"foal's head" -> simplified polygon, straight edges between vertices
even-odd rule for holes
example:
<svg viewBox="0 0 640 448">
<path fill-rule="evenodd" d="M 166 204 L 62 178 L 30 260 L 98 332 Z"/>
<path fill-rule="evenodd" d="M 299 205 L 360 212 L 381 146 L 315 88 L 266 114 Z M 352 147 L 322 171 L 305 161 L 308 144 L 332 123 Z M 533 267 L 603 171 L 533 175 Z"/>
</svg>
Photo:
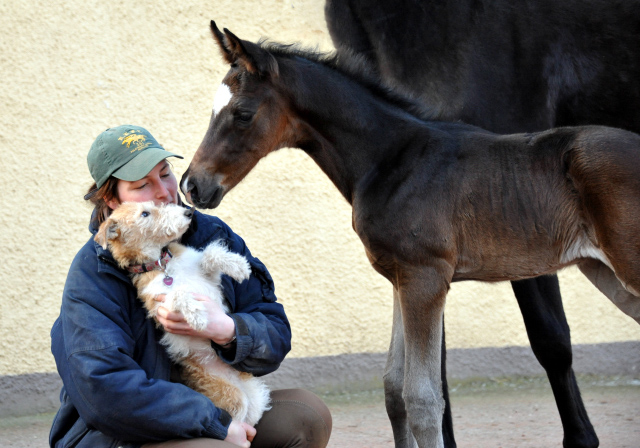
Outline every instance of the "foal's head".
<svg viewBox="0 0 640 448">
<path fill-rule="evenodd" d="M 215 40 L 222 51 L 223 57 L 231 66 L 216 94 L 213 111 L 208 130 L 181 182 L 181 189 L 189 202 L 198 207 L 213 208 L 218 205 L 225 194 L 242 180 L 261 158 L 270 152 L 287 145 L 292 139 L 291 120 L 286 97 L 278 90 L 279 74 L 278 62 L 272 54 L 256 44 L 242 40 L 226 29 L 222 33 L 212 20 L 211 29 Z"/>
</svg>

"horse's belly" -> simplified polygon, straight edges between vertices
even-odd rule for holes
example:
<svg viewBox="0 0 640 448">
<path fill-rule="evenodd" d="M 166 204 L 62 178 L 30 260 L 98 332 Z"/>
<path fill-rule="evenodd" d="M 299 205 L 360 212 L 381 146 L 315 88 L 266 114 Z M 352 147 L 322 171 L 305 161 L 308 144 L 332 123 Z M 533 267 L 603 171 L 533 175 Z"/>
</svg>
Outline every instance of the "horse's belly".
<svg viewBox="0 0 640 448">
<path fill-rule="evenodd" d="M 485 251 L 481 253 L 475 253 L 463 252 L 459 255 L 454 272 L 453 281 L 474 280 L 492 282 L 518 280 L 554 273 L 559 269 L 573 263 L 573 260 L 563 262 L 560 257 L 551 250 L 546 248 L 541 248 L 534 250 L 504 247 L 504 250 Z"/>
<path fill-rule="evenodd" d="M 596 259 L 613 269 L 610 262 L 601 249 L 589 239 L 585 233 L 579 233 L 566 244 L 563 249 L 557 250 L 556 247 L 564 245 L 560 242 L 554 244 L 544 241 L 539 241 L 535 244 L 520 246 L 516 244 L 507 244 L 501 247 L 485 248 L 483 252 L 475 251 L 462 251 L 458 258 L 453 281 L 467 280 L 494 281 L 518 280 L 553 273 L 567 266 L 575 264 L 583 259 L 589 258 Z"/>
<path fill-rule="evenodd" d="M 464 267 L 456 270 L 452 280 L 453 282 L 471 280 L 490 282 L 494 282 L 520 280 L 528 278 L 536 277 L 541 275 L 550 274 L 558 270 L 558 268 L 550 269 L 543 269 L 541 265 L 533 268 L 527 266 L 523 269 L 515 269 L 511 267 L 501 267 L 498 266 L 480 269 L 468 269 Z"/>
<path fill-rule="evenodd" d="M 473 280 L 489 282 L 493 282 L 517 280 L 534 277 L 550 273 L 555 271 L 555 269 L 549 270 L 544 270 L 539 267 L 532 268 L 528 266 L 524 269 L 515 269 L 510 266 L 498 266 L 500 265 L 488 266 L 485 265 L 480 268 L 463 266 L 456 268 L 452 281 L 458 281 Z"/>
</svg>

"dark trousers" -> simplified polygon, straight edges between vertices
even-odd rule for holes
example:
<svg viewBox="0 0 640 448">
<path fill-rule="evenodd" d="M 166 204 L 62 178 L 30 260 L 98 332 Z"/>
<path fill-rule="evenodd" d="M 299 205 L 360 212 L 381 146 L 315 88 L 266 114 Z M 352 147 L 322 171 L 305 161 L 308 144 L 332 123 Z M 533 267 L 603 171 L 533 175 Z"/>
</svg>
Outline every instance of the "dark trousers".
<svg viewBox="0 0 640 448">
<path fill-rule="evenodd" d="M 255 428 L 257 433 L 250 447 L 254 448 L 325 448 L 328 443 L 332 428 L 332 419 L 329 410 L 323 401 L 313 393 L 302 389 L 287 389 L 271 391 L 271 409 L 265 412 Z M 186 440 L 174 440 L 161 443 L 147 444 L 141 448 L 232 448 L 237 446 L 230 443 L 218 440 L 201 438 Z"/>
</svg>

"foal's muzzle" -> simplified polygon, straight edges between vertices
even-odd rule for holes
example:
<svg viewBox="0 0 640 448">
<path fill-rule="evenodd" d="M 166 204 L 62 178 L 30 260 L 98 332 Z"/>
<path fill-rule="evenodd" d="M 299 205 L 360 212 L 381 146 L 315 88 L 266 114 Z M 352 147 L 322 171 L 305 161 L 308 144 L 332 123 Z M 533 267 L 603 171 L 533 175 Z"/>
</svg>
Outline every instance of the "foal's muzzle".
<svg viewBox="0 0 640 448">
<path fill-rule="evenodd" d="M 187 171 L 181 180 L 180 187 L 187 201 L 196 207 L 208 209 L 215 208 L 219 205 L 225 193 L 225 188 L 216 181 L 216 176 L 212 179 L 207 178 L 201 179 L 190 176 Z"/>
</svg>

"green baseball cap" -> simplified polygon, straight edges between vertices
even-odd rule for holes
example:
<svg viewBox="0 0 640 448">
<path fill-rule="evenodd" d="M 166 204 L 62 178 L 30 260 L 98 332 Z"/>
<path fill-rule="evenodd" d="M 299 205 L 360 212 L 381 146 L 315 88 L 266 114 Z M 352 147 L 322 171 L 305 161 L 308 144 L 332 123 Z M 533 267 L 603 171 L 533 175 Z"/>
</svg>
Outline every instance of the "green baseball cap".
<svg viewBox="0 0 640 448">
<path fill-rule="evenodd" d="M 127 125 L 123 125 L 107 129 L 98 136 L 92 145 L 88 154 L 87 159 L 89 170 L 99 189 L 111 176 L 128 181 L 136 181 L 143 178 L 161 161 L 169 157 L 183 158 L 182 156 L 166 151 L 147 130 L 139 126 Z"/>
</svg>

